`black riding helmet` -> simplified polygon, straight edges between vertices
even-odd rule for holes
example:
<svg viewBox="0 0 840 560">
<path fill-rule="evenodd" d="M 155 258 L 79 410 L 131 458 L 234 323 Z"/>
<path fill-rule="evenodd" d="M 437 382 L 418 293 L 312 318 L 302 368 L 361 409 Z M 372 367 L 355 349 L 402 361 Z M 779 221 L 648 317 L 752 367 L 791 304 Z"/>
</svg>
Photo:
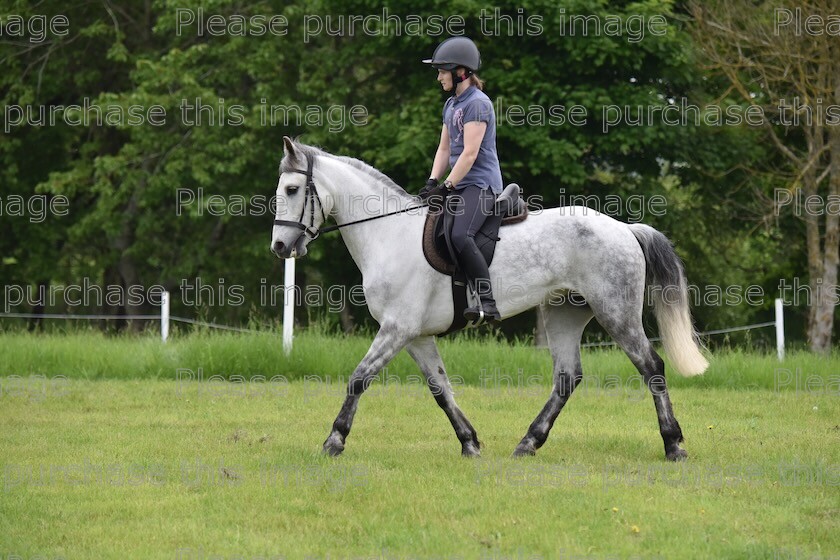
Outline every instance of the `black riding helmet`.
<svg viewBox="0 0 840 560">
<path fill-rule="evenodd" d="M 421 62 L 428 64 L 437 69 L 447 70 L 451 72 L 453 80 L 453 95 L 457 84 L 468 79 L 479 68 L 481 63 L 479 50 L 471 39 L 464 37 L 450 37 L 438 45 L 431 59 L 425 59 Z M 463 77 L 459 78 L 455 70 L 459 67 L 463 67 L 467 70 Z"/>
</svg>

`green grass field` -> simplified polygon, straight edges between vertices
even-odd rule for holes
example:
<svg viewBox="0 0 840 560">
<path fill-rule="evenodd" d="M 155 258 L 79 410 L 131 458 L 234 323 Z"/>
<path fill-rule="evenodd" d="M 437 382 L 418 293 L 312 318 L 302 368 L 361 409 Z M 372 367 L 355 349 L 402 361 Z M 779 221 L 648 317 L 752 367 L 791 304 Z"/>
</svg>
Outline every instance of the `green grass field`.
<svg viewBox="0 0 840 560">
<path fill-rule="evenodd" d="M 3 479 L 0 483 L 0 558 L 332 558 L 559 558 L 757 558 L 780 559 L 831 558 L 840 554 L 840 355 L 825 359 L 797 352 L 780 364 L 774 357 L 733 352 L 713 356 L 711 368 L 703 378 L 668 377 L 676 414 L 682 425 L 690 460 L 679 464 L 666 463 L 652 402 L 625 356 L 614 350 L 584 354 L 585 381 L 560 416 L 546 445 L 533 458 L 514 460 L 508 457 L 549 394 L 548 352 L 519 344 L 459 339 L 441 342 L 441 352 L 456 385 L 457 399 L 484 443 L 480 460 L 463 460 L 454 432 L 403 353 L 362 399 L 344 456 L 333 460 L 318 452 L 341 403 L 345 380 L 370 341 L 362 337 L 299 336 L 291 356 L 284 357 L 278 337 L 267 335 L 197 335 L 175 338 L 165 345 L 152 338 L 106 337 L 88 334 L 38 336 L 0 335 L 0 443 Z"/>
</svg>

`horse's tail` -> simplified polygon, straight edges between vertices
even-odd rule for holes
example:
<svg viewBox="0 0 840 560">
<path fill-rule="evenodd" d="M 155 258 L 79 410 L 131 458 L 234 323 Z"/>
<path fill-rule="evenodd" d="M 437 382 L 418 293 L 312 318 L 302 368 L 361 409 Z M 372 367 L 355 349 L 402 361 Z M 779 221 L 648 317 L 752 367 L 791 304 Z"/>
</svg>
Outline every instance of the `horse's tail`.
<svg viewBox="0 0 840 560">
<path fill-rule="evenodd" d="M 693 376 L 702 374 L 708 367 L 708 362 L 701 352 L 697 335 L 693 327 L 688 304 L 687 284 L 682 262 L 675 252 L 670 240 L 663 234 L 652 227 L 642 224 L 634 224 L 629 226 L 642 248 L 646 261 L 647 284 L 657 287 L 654 299 L 655 312 L 665 350 L 678 373 L 684 376 Z"/>
</svg>

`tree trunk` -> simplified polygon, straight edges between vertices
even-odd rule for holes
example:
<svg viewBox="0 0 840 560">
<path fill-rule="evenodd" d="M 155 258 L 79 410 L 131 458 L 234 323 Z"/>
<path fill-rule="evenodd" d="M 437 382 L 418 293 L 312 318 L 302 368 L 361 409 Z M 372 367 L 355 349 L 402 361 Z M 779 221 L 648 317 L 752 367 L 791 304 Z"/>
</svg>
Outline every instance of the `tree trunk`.
<svg viewBox="0 0 840 560">
<path fill-rule="evenodd" d="M 140 278 L 134 260 L 125 254 L 120 257 L 118 265 L 119 272 L 123 282 L 125 297 L 124 309 L 127 315 L 139 315 L 144 314 L 147 306 L 142 303 L 138 305 L 130 305 L 128 295 L 130 286 L 140 285 Z M 146 320 L 139 320 L 133 319 L 128 322 L 130 332 L 137 333 L 142 332 L 146 324 Z"/>
<path fill-rule="evenodd" d="M 46 294 L 49 288 L 49 281 L 39 281 L 37 284 L 37 301 L 32 308 L 32 314 L 39 315 L 43 315 L 45 311 L 45 304 Z M 28 324 L 28 332 L 34 332 L 42 329 L 42 320 L 41 316 L 36 318 L 30 318 Z"/>
<path fill-rule="evenodd" d="M 113 245 L 120 253 L 117 269 L 121 278 L 125 296 L 123 308 L 128 315 L 143 314 L 147 306 L 145 301 L 139 305 L 130 305 L 128 295 L 130 286 L 141 285 L 140 276 L 133 258 L 127 254 L 135 241 L 135 231 L 137 219 L 139 212 L 139 199 L 146 186 L 146 182 L 149 174 L 149 158 L 143 160 L 141 167 L 144 174 L 139 180 L 139 184 L 135 188 L 123 212 L 123 226 L 118 237 L 114 240 Z M 129 332 L 139 333 L 143 330 L 147 322 L 143 320 L 129 320 Z"/>
<path fill-rule="evenodd" d="M 347 334 L 354 332 L 355 327 L 355 322 L 350 310 L 349 301 L 344 301 L 339 315 L 342 331 Z"/>
<path fill-rule="evenodd" d="M 105 287 L 112 285 L 117 286 L 122 286 L 122 280 L 118 269 L 115 264 L 109 264 L 105 269 L 103 273 L 103 282 Z M 126 322 L 121 319 L 114 319 L 110 320 L 102 320 L 100 323 L 101 330 L 105 332 L 118 332 L 123 330 L 126 326 Z M 103 299 L 99 312 L 103 315 L 117 316 L 121 314 L 123 308 L 108 305 Z"/>
<path fill-rule="evenodd" d="M 813 320 L 809 327 L 809 339 L 812 351 L 827 354 L 831 348 L 837 292 L 838 267 L 840 246 L 840 215 L 826 205 L 822 205 L 825 215 L 825 236 L 818 288 L 812 295 Z M 830 155 L 829 185 L 827 201 L 840 197 L 840 130 L 836 127 L 829 127 Z M 840 99 L 840 83 L 837 92 Z"/>
</svg>

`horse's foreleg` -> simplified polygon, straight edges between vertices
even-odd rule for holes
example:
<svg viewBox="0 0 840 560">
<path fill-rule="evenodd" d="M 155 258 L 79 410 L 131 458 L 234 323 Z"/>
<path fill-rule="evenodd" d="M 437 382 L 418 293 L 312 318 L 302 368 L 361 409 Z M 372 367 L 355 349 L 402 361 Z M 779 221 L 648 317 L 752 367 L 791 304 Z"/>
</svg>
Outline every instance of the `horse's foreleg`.
<svg viewBox="0 0 840 560">
<path fill-rule="evenodd" d="M 462 446 L 462 456 L 480 456 L 480 443 L 473 427 L 455 401 L 452 389 L 447 376 L 433 336 L 416 337 L 407 347 L 407 351 L 419 366 L 436 401 L 446 414 L 449 419 Z"/>
<path fill-rule="evenodd" d="M 346 398 L 340 411 L 333 424 L 331 433 L 323 444 L 323 451 L 328 454 L 334 456 L 341 454 L 347 437 L 350 431 L 360 396 L 369 386 L 378 372 L 402 349 L 411 337 L 394 327 L 382 325 L 366 355 L 358 365 L 349 379 Z"/>
<path fill-rule="evenodd" d="M 529 427 L 528 431 L 514 451 L 513 457 L 532 455 L 544 444 L 557 417 L 581 379 L 582 373 L 580 358 L 580 342 L 583 331 L 593 315 L 588 306 L 566 303 L 561 306 L 544 305 L 542 309 L 544 314 L 546 333 L 553 361 L 553 389 L 546 404 Z"/>
</svg>

